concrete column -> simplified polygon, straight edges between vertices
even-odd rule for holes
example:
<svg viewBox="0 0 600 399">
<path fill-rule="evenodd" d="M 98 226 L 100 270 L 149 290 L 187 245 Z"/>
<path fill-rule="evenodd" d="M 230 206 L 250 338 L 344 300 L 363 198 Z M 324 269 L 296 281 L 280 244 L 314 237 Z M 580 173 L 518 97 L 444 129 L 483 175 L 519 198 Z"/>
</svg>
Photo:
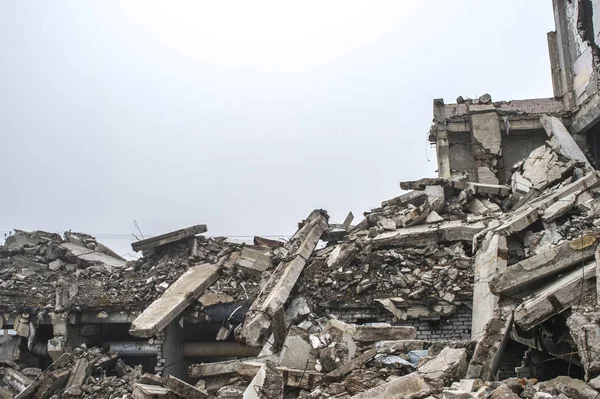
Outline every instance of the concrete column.
<svg viewBox="0 0 600 399">
<path fill-rule="evenodd" d="M 449 158 L 449 146 L 447 133 L 445 127 L 445 107 L 443 99 L 434 99 L 434 122 L 436 125 L 436 151 L 438 167 L 438 177 L 449 178 L 451 177 Z"/>
<path fill-rule="evenodd" d="M 475 269 L 473 297 L 473 311 L 471 336 L 473 340 L 479 340 L 483 337 L 486 324 L 494 317 L 494 310 L 498 302 L 499 298 L 491 293 L 488 283 L 499 273 L 506 269 L 508 252 L 506 238 L 488 231 L 475 257 Z"/>
<path fill-rule="evenodd" d="M 164 360 L 164 365 L 163 376 L 172 375 L 187 382 L 187 363 L 184 359 L 184 342 L 183 329 L 177 321 L 172 321 L 165 329 L 165 337 L 162 349 L 162 357 Z"/>
<path fill-rule="evenodd" d="M 559 93 L 562 93 L 563 103 L 565 110 L 572 110 L 576 107 L 573 85 L 573 80 L 572 63 L 569 46 L 569 35 L 566 17 L 566 0 L 553 0 L 553 5 L 556 33 L 556 39 L 557 59 L 558 65 L 553 65 L 552 69 L 558 68 L 560 71 L 560 89 Z"/>
</svg>

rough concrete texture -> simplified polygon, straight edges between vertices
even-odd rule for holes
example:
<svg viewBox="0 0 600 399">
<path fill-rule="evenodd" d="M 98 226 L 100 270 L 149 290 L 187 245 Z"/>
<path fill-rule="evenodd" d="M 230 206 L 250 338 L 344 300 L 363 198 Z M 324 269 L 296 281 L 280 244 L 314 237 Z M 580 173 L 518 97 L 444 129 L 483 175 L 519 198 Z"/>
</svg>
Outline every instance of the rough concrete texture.
<svg viewBox="0 0 600 399">
<path fill-rule="evenodd" d="M 279 364 L 282 366 L 302 370 L 314 370 L 316 360 L 312 352 L 312 347 L 309 339 L 308 332 L 296 326 L 292 326 L 288 333 L 279 357 Z"/>
<path fill-rule="evenodd" d="M 207 231 L 207 225 L 196 225 L 190 227 L 167 233 L 143 240 L 132 243 L 132 249 L 135 251 L 140 251 L 150 249 L 185 239 Z"/>
<path fill-rule="evenodd" d="M 340 336 L 335 338 L 333 342 L 319 352 L 319 358 L 325 372 L 331 372 L 343 365 L 346 364 L 356 356 L 357 347 L 351 335 L 347 333 L 345 333 Z"/>
<path fill-rule="evenodd" d="M 153 385 L 149 385 L 136 383 L 133 388 L 133 392 L 132 395 L 133 399 L 177 399 L 179 395 L 177 395 L 168 389 L 163 387 Z"/>
<path fill-rule="evenodd" d="M 243 399 L 259 399 L 268 398 L 279 399 L 283 398 L 284 392 L 284 381 L 281 374 L 272 363 L 266 362 L 268 363 L 263 364 L 244 392 Z"/>
<path fill-rule="evenodd" d="M 204 264 L 191 268 L 185 273 L 172 285 L 166 290 L 160 298 L 155 301 L 139 316 L 135 319 L 130 328 L 130 332 L 133 336 L 142 337 L 150 337 L 154 336 L 168 325 L 172 321 L 188 306 L 204 292 L 204 290 L 218 279 L 219 265 Z"/>
<path fill-rule="evenodd" d="M 460 349 L 444 348 L 440 354 L 418 369 L 419 372 L 430 386 L 440 392 L 446 386 L 450 385 L 453 381 L 457 381 L 463 378 L 467 369 L 466 349 Z"/>
<path fill-rule="evenodd" d="M 474 297 L 479 299 L 473 302 L 473 319 L 471 333 L 474 340 L 480 339 L 483 335 L 484 329 L 489 320 L 493 317 L 494 310 L 498 302 L 499 298 L 490 291 L 489 283 L 498 273 L 502 273 L 507 267 L 508 250 L 507 245 L 506 238 L 500 235 L 488 232 L 483 241 L 480 248 L 475 257 Z"/>
<path fill-rule="evenodd" d="M 538 386 L 539 391 L 557 396 L 563 393 L 567 398 L 578 399 L 594 399 L 598 398 L 598 392 L 581 380 L 576 379 L 565 376 L 560 376 L 556 378 L 548 381 L 541 382 Z"/>
<path fill-rule="evenodd" d="M 183 398 L 190 399 L 204 399 L 210 397 L 207 393 L 169 374 L 164 380 L 164 384 L 166 388 L 170 389 L 179 396 Z"/>
<path fill-rule="evenodd" d="M 507 304 L 500 302 L 497 306 L 494 311 L 493 317 L 489 320 L 484 329 L 483 335 L 478 341 L 473 355 L 468 366 L 466 374 L 466 378 L 473 379 L 492 380 L 499 367 L 503 352 L 509 339 L 509 335 L 512 325 L 514 304 Z"/>
<path fill-rule="evenodd" d="M 491 392 L 489 397 L 487 398 L 490 399 L 518 399 L 521 397 L 520 396 L 513 392 L 508 386 L 503 384 L 498 387 Z"/>
<path fill-rule="evenodd" d="M 591 235 L 586 235 L 577 239 L 564 243 L 539 254 L 530 257 L 508 267 L 492 280 L 489 284 L 491 292 L 497 295 L 509 295 L 518 293 L 525 290 L 526 288 L 543 280 L 554 276 L 581 262 L 585 262 L 593 258 L 596 252 L 597 240 L 595 236 Z"/>
<path fill-rule="evenodd" d="M 387 399 L 416 399 L 423 398 L 430 394 L 431 390 L 423 378 L 418 372 L 416 372 L 394 379 L 389 382 L 366 391 L 351 397 L 355 399 L 386 398 Z"/>
<path fill-rule="evenodd" d="M 550 284 L 537 291 L 519 305 L 514 312 L 514 321 L 521 328 L 527 331 L 546 320 L 555 315 L 562 312 L 578 302 L 582 297 L 582 293 L 586 292 L 590 289 L 595 291 L 595 284 L 588 280 L 596 276 L 596 264 L 594 262 L 573 271 L 569 273 Z"/>
<path fill-rule="evenodd" d="M 575 311 L 567 318 L 567 325 L 569 328 L 571 336 L 577 347 L 580 359 L 585 371 L 586 380 L 593 378 L 600 374 L 600 354 L 597 349 L 600 348 L 600 312 L 585 312 Z"/>
<path fill-rule="evenodd" d="M 286 245 L 289 252 L 289 261 L 281 263 L 275 270 L 247 313 L 243 326 L 239 329 L 238 339 L 252 346 L 261 346 L 271 325 L 271 319 L 275 312 L 285 304 L 305 265 L 323 233 L 327 228 L 328 217 L 326 212 L 321 210 L 315 210 L 309 216 L 300 229 Z"/>
</svg>

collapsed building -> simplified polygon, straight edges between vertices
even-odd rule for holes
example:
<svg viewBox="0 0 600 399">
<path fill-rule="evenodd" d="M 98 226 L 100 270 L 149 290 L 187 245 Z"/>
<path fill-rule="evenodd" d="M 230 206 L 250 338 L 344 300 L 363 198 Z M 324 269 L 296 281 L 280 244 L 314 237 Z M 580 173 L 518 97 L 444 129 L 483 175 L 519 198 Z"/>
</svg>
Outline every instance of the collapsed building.
<svg viewBox="0 0 600 399">
<path fill-rule="evenodd" d="M 454 105 L 435 99 L 429 139 L 437 151 L 438 177 L 400 183 L 405 193 L 381 203 L 356 224 L 351 213 L 342 224 L 330 223 L 326 210 L 313 210 L 287 243 L 256 236 L 252 243 L 239 244 L 224 237 L 206 237 L 207 226 L 201 224 L 131 244 L 143 256 L 128 262 L 87 234 L 71 232 L 60 235 L 38 231 L 15 231 L 0 248 L 0 328 L 5 329 L 0 349 L 0 398 L 84 397 L 89 398 L 351 398 L 546 398 L 596 398 L 600 389 L 600 328 L 599 263 L 600 213 L 598 56 L 596 6 L 589 0 L 554 0 L 556 31 L 548 34 L 554 98 L 494 102 L 488 94 L 476 99 L 458 98 Z"/>
</svg>

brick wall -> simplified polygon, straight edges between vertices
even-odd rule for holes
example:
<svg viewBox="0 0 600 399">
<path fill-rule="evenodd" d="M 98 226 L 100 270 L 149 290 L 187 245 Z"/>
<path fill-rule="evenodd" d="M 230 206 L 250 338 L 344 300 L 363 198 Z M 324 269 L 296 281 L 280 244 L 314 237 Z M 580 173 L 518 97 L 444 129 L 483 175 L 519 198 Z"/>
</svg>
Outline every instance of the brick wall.
<svg viewBox="0 0 600 399">
<path fill-rule="evenodd" d="M 471 333 L 472 311 L 467 305 L 462 305 L 457 308 L 455 313 L 447 318 L 433 321 L 416 319 L 392 323 L 393 318 L 391 313 L 384 309 L 379 307 L 359 308 L 349 308 L 329 309 L 329 313 L 336 315 L 339 319 L 345 322 L 359 324 L 377 322 L 384 322 L 396 325 L 404 325 L 417 327 L 417 339 L 430 340 L 470 340 Z"/>
<path fill-rule="evenodd" d="M 403 325 L 414 326 L 417 330 L 417 339 L 430 340 L 470 340 L 471 332 L 472 310 L 468 307 L 464 305 L 458 307 L 455 313 L 449 317 L 438 321 L 417 320 L 408 320 L 403 322 L 395 323 L 395 325 Z"/>
<path fill-rule="evenodd" d="M 499 371 L 499 379 L 502 380 L 512 377 L 516 377 L 515 368 L 521 366 L 525 352 L 527 347 L 516 342 L 510 341 L 502 356 L 501 363 Z"/>
</svg>

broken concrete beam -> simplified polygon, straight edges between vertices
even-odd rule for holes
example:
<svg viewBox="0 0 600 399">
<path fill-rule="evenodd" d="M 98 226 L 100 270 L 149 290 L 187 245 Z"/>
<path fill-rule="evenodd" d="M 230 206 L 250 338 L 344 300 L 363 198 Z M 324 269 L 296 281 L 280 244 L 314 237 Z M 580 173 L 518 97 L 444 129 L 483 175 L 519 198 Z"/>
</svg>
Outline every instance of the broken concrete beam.
<svg viewBox="0 0 600 399">
<path fill-rule="evenodd" d="M 392 206 L 401 206 L 412 205 L 417 207 L 421 205 L 426 201 L 428 197 L 424 190 L 416 191 L 411 191 L 389 200 L 381 202 L 381 207 Z"/>
<path fill-rule="evenodd" d="M 71 371 L 70 369 L 60 369 L 52 372 L 48 374 L 46 379 L 42 382 L 37 390 L 36 394 L 36 398 L 46 399 L 53 395 L 57 391 L 63 388 L 67 382 L 69 378 Z"/>
<path fill-rule="evenodd" d="M 544 210 L 542 216 L 542 220 L 547 223 L 549 223 L 564 215 L 575 206 L 576 196 L 574 193 L 559 200 Z"/>
<path fill-rule="evenodd" d="M 515 323 L 521 328 L 527 331 L 553 316 L 569 308 L 579 300 L 582 294 L 582 290 L 591 287 L 591 283 L 587 280 L 595 276 L 596 272 L 596 264 L 593 262 L 581 268 L 579 268 L 567 274 L 556 281 L 537 291 L 528 299 L 523 302 L 515 309 L 514 316 Z"/>
<path fill-rule="evenodd" d="M 573 193 L 578 194 L 583 191 L 596 187 L 600 182 L 598 172 L 592 172 L 582 178 L 577 180 L 543 196 L 538 198 L 531 202 L 524 205 L 523 208 L 511 214 L 509 218 L 501 223 L 494 231 L 506 235 L 521 231 L 539 219 L 539 210 L 543 211 L 559 200 L 568 196 Z"/>
<path fill-rule="evenodd" d="M 18 392 L 24 391 L 33 381 L 18 371 L 12 368 L 4 368 L 5 374 L 2 380 L 4 383 Z"/>
<path fill-rule="evenodd" d="M 389 341 L 412 340 L 416 339 L 416 329 L 412 326 L 367 326 L 348 324 L 338 320 L 330 319 L 326 327 L 326 331 L 332 335 L 347 333 L 357 342 L 366 343 L 371 343 L 379 341 Z"/>
<path fill-rule="evenodd" d="M 268 362 L 263 364 L 258 372 L 244 392 L 243 399 L 260 399 L 265 398 L 282 399 L 284 394 L 284 387 L 283 378 L 281 374 L 272 363 Z"/>
<path fill-rule="evenodd" d="M 402 247 L 417 246 L 425 246 L 442 242 L 463 241 L 472 241 L 474 235 L 483 230 L 486 226 L 481 222 L 470 224 L 466 224 L 460 221 L 451 221 L 438 224 L 434 224 L 413 226 L 379 234 L 370 240 L 374 248 L 380 248 L 388 246 L 398 246 Z"/>
<path fill-rule="evenodd" d="M 473 301 L 473 305 L 471 335 L 474 340 L 478 340 L 483 334 L 484 327 L 493 316 L 493 312 L 498 302 L 499 298 L 493 294 L 490 290 L 488 282 L 494 278 L 499 273 L 506 269 L 507 265 L 508 253 L 506 238 L 502 236 L 488 232 L 475 256 L 473 297 L 478 299 Z"/>
<path fill-rule="evenodd" d="M 143 250 L 151 249 L 160 246 L 185 239 L 203 233 L 207 231 L 207 225 L 196 225 L 194 226 L 174 231 L 150 238 L 132 243 L 132 249 L 137 252 Z"/>
<path fill-rule="evenodd" d="M 171 375 L 169 375 L 164 378 L 164 383 L 165 387 L 169 389 L 178 395 L 182 398 L 191 399 L 204 399 L 209 397 L 208 393 L 205 392 L 175 377 Z"/>
<path fill-rule="evenodd" d="M 446 386 L 448 386 L 453 382 L 463 378 L 467 369 L 467 360 L 466 349 L 462 348 L 453 349 L 446 346 L 437 356 L 426 363 L 417 370 L 423 377 L 428 384 L 439 392 Z"/>
<path fill-rule="evenodd" d="M 275 249 L 284 246 L 285 242 L 271 239 L 257 236 L 255 236 L 253 240 L 254 245 L 263 247 L 267 247 L 271 249 Z"/>
<path fill-rule="evenodd" d="M 421 375 L 417 372 L 413 372 L 413 373 L 396 378 L 389 382 L 366 391 L 351 397 L 355 399 L 386 398 L 387 399 L 416 399 L 423 398 L 431 394 L 431 389 Z"/>
<path fill-rule="evenodd" d="M 557 117 L 546 115 L 541 115 L 540 120 L 551 141 L 555 146 L 560 148 L 561 153 L 585 165 L 589 170 L 593 169 L 586 157 L 573 138 L 571 134 Z"/>
<path fill-rule="evenodd" d="M 324 376 L 322 382 L 329 382 L 337 380 L 343 377 L 353 371 L 354 369 L 362 367 L 365 363 L 369 362 L 377 353 L 377 349 L 369 349 L 364 353 L 347 362 L 331 372 Z"/>
<path fill-rule="evenodd" d="M 181 313 L 185 308 L 191 304 L 218 278 L 219 266 L 208 264 L 203 264 L 198 266 L 192 267 L 187 271 L 176 281 L 156 300 L 137 317 L 133 322 L 130 329 L 130 334 L 137 337 L 143 337 L 148 338 L 154 336 L 163 329 Z"/>
<path fill-rule="evenodd" d="M 63 243 L 59 245 L 68 251 L 71 257 L 76 258 L 72 260 L 85 265 L 91 265 L 101 263 L 107 267 L 107 271 L 111 272 L 113 268 L 124 268 L 126 264 L 126 261 L 108 255 L 92 249 L 72 243 Z"/>
<path fill-rule="evenodd" d="M 484 329 L 482 337 L 479 337 L 475 350 L 467 369 L 466 378 L 471 379 L 493 380 L 494 375 L 500 366 L 501 359 L 509 338 L 513 320 L 513 316 L 514 304 L 507 304 L 500 302 L 494 311 L 493 317 L 489 320 Z"/>
<path fill-rule="evenodd" d="M 76 360 L 71 374 L 66 384 L 66 393 L 70 395 L 77 396 L 81 396 L 81 387 L 84 383 L 89 373 L 89 362 L 85 356 Z"/>
<path fill-rule="evenodd" d="M 508 196 L 511 192 L 511 187 L 503 185 L 495 184 L 470 182 L 459 180 L 455 180 L 444 178 L 426 178 L 415 181 L 401 182 L 400 185 L 402 189 L 409 190 L 418 190 L 423 191 L 430 187 L 439 186 L 460 191 L 464 190 L 468 190 L 475 194 L 485 194 L 503 196 Z"/>
<path fill-rule="evenodd" d="M 134 383 L 133 387 L 132 398 L 135 399 L 177 399 L 180 397 L 174 393 L 170 390 L 161 386 L 141 384 L 142 383 Z"/>
<path fill-rule="evenodd" d="M 545 252 L 527 258 L 507 268 L 501 272 L 489 282 L 490 291 L 496 295 L 513 295 L 523 291 L 528 287 L 543 280 L 554 276 L 581 262 L 586 262 L 594 257 L 596 250 L 597 237 L 590 235 L 586 235 L 570 242 L 564 243 Z"/>
<path fill-rule="evenodd" d="M 233 374 L 238 373 L 240 367 L 249 362 L 255 363 L 260 365 L 267 361 L 278 361 L 279 356 L 272 355 L 263 357 L 239 359 L 234 360 L 196 364 L 190 365 L 188 369 L 188 375 L 193 378 L 213 377 L 218 375 Z"/>
<path fill-rule="evenodd" d="M 250 274 L 260 274 L 271 267 L 271 257 L 269 248 L 254 246 L 244 246 L 239 257 L 236 262 L 236 265 L 242 270 Z"/>
<path fill-rule="evenodd" d="M 327 213 L 322 210 L 314 210 L 302 226 L 292 238 L 288 244 L 289 253 L 286 261 L 280 263 L 272 274 L 267 283 L 261 291 L 247 313 L 243 326 L 238 326 L 238 340 L 252 346 L 261 346 L 271 326 L 271 320 L 275 312 L 285 304 L 303 269 L 323 233 L 327 227 Z"/>
</svg>

